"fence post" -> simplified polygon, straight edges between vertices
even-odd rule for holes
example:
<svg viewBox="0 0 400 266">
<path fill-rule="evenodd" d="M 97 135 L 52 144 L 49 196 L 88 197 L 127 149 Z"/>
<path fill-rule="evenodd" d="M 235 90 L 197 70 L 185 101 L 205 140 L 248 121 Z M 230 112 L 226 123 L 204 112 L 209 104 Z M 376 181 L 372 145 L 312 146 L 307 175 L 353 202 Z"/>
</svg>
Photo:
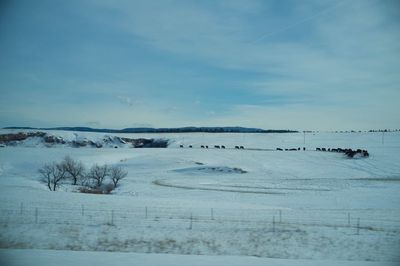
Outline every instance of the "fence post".
<svg viewBox="0 0 400 266">
<path fill-rule="evenodd" d="M 283 211 L 279 210 L 279 223 L 282 223 L 282 212 Z"/>
<path fill-rule="evenodd" d="M 38 222 L 38 209 L 36 206 L 35 211 L 35 224 L 39 223 Z"/>
<path fill-rule="evenodd" d="M 211 219 L 214 220 L 214 212 L 212 207 L 211 210 Z"/>
<path fill-rule="evenodd" d="M 192 230 L 192 225 L 193 217 L 191 212 L 190 217 L 190 223 L 189 230 Z"/>
<path fill-rule="evenodd" d="M 348 225 L 350 228 L 351 217 L 350 219 L 350 214 L 349 212 L 347 216 L 349 217 L 347 217 L 348 219 Z"/>
<path fill-rule="evenodd" d="M 275 234 L 275 216 L 273 216 L 273 231 Z"/>
<path fill-rule="evenodd" d="M 357 218 L 357 235 L 359 235 L 360 227 L 360 218 Z"/>
</svg>

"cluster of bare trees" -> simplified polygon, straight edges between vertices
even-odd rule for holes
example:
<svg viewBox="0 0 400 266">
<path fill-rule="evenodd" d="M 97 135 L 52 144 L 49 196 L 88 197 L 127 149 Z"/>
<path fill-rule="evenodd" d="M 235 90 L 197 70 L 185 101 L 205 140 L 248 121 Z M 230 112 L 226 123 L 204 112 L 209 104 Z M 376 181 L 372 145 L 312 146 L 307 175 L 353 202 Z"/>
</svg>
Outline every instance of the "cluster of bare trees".
<svg viewBox="0 0 400 266">
<path fill-rule="evenodd" d="M 104 187 L 109 192 L 115 188 L 122 179 L 126 177 L 128 173 L 124 169 L 119 166 L 100 165 L 94 164 L 88 171 L 81 161 L 75 160 L 69 156 L 67 156 L 59 163 L 54 162 L 52 163 L 43 165 L 38 171 L 41 175 L 42 181 L 46 183 L 50 191 L 56 191 L 60 184 L 67 182 L 73 185 L 79 185 L 85 188 L 83 191 L 91 191 L 89 190 L 102 191 Z M 111 182 L 105 185 L 104 183 L 108 177 Z"/>
</svg>

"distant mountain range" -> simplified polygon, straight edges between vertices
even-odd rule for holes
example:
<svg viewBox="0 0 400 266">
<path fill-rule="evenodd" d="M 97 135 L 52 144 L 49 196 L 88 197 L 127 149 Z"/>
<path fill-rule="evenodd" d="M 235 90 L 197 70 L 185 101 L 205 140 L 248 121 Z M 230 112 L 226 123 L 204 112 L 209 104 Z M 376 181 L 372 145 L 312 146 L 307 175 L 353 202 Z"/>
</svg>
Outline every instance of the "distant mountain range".
<svg viewBox="0 0 400 266">
<path fill-rule="evenodd" d="M 296 133 L 299 131 L 287 130 L 267 130 L 255 128 L 235 127 L 190 127 L 168 128 L 136 128 L 114 129 L 101 129 L 86 127 L 62 127 L 44 128 L 22 127 L 6 127 L 3 129 L 20 129 L 43 130 L 59 130 L 70 131 L 89 132 L 112 133 L 197 133 L 201 132 L 208 133 Z"/>
</svg>

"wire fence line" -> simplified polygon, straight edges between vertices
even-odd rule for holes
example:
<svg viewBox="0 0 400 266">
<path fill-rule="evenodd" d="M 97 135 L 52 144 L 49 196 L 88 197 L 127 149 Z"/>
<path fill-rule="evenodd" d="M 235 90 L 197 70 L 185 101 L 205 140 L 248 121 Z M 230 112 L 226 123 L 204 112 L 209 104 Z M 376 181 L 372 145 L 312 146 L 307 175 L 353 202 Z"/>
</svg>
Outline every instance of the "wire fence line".
<svg viewBox="0 0 400 266">
<path fill-rule="evenodd" d="M 303 210 L 273 209 L 242 210 L 205 208 L 183 208 L 148 206 L 140 206 L 125 208 L 96 208 L 82 204 L 77 206 L 37 206 L 26 203 L 18 204 L 7 204 L 0 206 L 0 224 L 70 224 L 86 226 L 107 225 L 126 227 L 144 227 L 181 228 L 192 230 L 213 229 L 219 230 L 240 229 L 268 229 L 274 231 L 280 226 L 323 227 L 348 228 L 351 234 L 358 234 L 365 231 L 384 231 L 400 233 L 400 213 L 396 210 L 313 210 L 307 209 Z"/>
</svg>

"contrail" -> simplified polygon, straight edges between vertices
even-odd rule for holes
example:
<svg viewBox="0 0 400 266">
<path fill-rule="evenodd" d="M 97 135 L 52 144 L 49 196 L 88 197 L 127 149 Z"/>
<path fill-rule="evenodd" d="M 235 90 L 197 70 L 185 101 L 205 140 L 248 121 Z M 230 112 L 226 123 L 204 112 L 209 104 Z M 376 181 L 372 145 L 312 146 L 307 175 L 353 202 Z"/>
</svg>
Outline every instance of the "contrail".
<svg viewBox="0 0 400 266">
<path fill-rule="evenodd" d="M 285 31 L 289 29 L 293 28 L 297 26 L 305 23 L 316 18 L 321 16 L 330 11 L 339 7 L 344 1 L 342 1 L 338 3 L 320 11 L 314 14 L 313 15 L 300 20 L 286 26 L 275 31 L 269 32 L 262 35 L 258 38 L 252 42 L 253 44 L 258 42 L 264 39 L 274 35 Z"/>
</svg>

